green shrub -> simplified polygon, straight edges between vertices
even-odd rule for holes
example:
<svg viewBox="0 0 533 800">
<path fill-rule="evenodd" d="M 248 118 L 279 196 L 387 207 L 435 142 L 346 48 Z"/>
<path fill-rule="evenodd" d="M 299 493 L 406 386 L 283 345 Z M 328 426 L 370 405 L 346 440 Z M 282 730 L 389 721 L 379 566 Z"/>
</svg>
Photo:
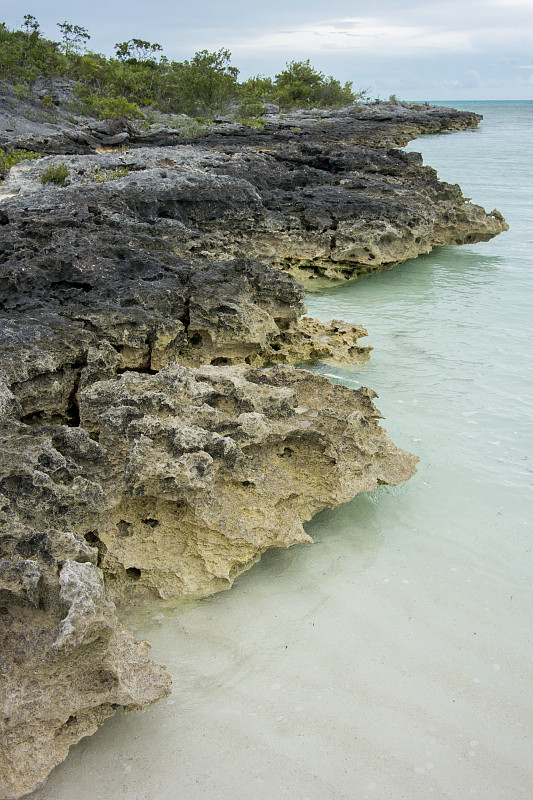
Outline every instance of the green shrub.
<svg viewBox="0 0 533 800">
<path fill-rule="evenodd" d="M 96 169 L 88 175 L 89 179 L 95 182 L 100 183 L 116 180 L 125 177 L 129 174 L 129 168 L 125 167 L 115 167 L 117 168 L 105 170 Z"/>
<path fill-rule="evenodd" d="M 26 83 L 17 83 L 14 87 L 14 91 L 17 99 L 22 100 L 26 99 L 31 97 L 31 86 Z"/>
<path fill-rule="evenodd" d="M 275 92 L 275 86 L 272 78 L 259 75 L 250 78 L 243 82 L 239 86 L 239 95 L 242 103 L 262 103 L 274 100 Z"/>
<path fill-rule="evenodd" d="M 238 112 L 241 117 L 250 118 L 256 118 L 264 116 L 265 110 L 264 103 L 246 101 L 241 103 L 239 107 Z"/>
<path fill-rule="evenodd" d="M 304 61 L 293 61 L 286 64 L 286 69 L 275 76 L 275 95 L 278 103 L 285 108 L 318 106 L 319 107 L 339 107 L 353 104 L 357 97 L 352 90 L 352 83 L 348 82 L 343 85 L 331 76 L 326 78 L 322 73 L 315 70 L 308 59 Z"/>
<path fill-rule="evenodd" d="M 142 114 L 137 103 L 129 101 L 125 97 L 117 96 L 106 96 L 94 91 L 88 91 L 82 86 L 77 84 L 77 92 L 82 102 L 83 110 L 86 114 L 95 116 L 99 119 L 114 119 L 119 118 L 130 119 L 141 118 Z"/>
<path fill-rule="evenodd" d="M 69 172 L 65 162 L 58 165 L 50 165 L 45 171 L 41 177 L 41 181 L 43 184 L 50 183 L 63 186 L 68 178 Z"/>
<path fill-rule="evenodd" d="M 243 105 L 270 102 L 280 105 L 283 109 L 315 107 L 332 108 L 350 105 L 366 98 L 366 91 L 353 93 L 351 82 L 341 83 L 331 76 L 327 77 L 315 69 L 308 59 L 304 61 L 292 61 L 286 64 L 286 68 L 276 75 L 274 80 L 263 76 L 255 76 L 244 81 L 239 88 L 239 96 Z"/>
<path fill-rule="evenodd" d="M 252 128 L 257 129 L 262 129 L 266 126 L 266 121 L 261 118 L 253 117 L 251 118 L 237 118 L 235 121 Z"/>
<path fill-rule="evenodd" d="M 145 119 L 141 126 L 148 129 L 152 123 L 163 125 L 169 128 L 185 138 L 195 139 L 204 135 L 208 128 L 208 121 L 203 118 L 196 118 L 186 117 L 163 113 L 156 109 L 150 108 L 145 113 Z"/>
<path fill-rule="evenodd" d="M 0 181 L 4 180 L 10 168 L 16 164 L 26 160 L 31 160 L 41 158 L 40 154 L 35 152 L 22 149 L 15 149 L 11 147 L 4 151 L 0 149 Z"/>
<path fill-rule="evenodd" d="M 187 118 L 182 118 L 173 123 L 172 128 L 178 131 L 179 135 L 185 138 L 195 139 L 204 135 L 208 131 L 208 126 L 205 121 L 199 121 L 195 119 Z"/>
<path fill-rule="evenodd" d="M 192 59 L 181 62 L 171 62 L 165 65 L 165 72 L 161 80 L 160 95 L 157 99 L 160 109 L 167 111 L 181 112 L 191 115 L 212 116 L 212 112 L 228 104 L 238 92 L 237 77 L 239 70 L 230 63 L 231 53 L 222 47 L 219 51 L 211 52 L 204 50 L 195 53 Z"/>
</svg>

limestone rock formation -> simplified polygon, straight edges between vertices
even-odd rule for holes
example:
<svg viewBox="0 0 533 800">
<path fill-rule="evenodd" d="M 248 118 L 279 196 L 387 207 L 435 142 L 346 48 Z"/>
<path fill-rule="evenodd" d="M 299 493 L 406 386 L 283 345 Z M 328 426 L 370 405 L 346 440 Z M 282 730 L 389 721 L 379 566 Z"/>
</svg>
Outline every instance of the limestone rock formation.
<svg viewBox="0 0 533 800">
<path fill-rule="evenodd" d="M 421 166 L 421 156 L 389 148 L 381 149 L 319 141 L 304 143 L 288 142 L 262 149 L 227 139 L 223 148 L 212 145 L 141 148 L 123 153 L 53 159 L 52 163 L 65 163 L 69 170 L 69 186 L 43 189 L 39 179 L 50 160 L 29 162 L 13 168 L 3 191 L 12 195 L 2 210 L 7 222 L 26 216 L 25 230 L 38 227 L 40 240 L 46 248 L 50 209 L 60 204 L 63 213 L 53 226 L 55 248 L 59 231 L 64 245 L 73 246 L 77 230 L 84 229 L 85 246 L 91 245 L 97 229 L 107 240 L 120 238 L 116 226 L 130 234 L 127 241 L 145 249 L 151 236 L 150 249 L 191 259 L 225 260 L 243 256 L 282 268 L 300 280 L 320 277 L 346 279 L 391 267 L 441 245 L 485 241 L 508 228 L 503 218 L 496 209 L 490 213 L 464 199 L 458 186 L 440 182 L 434 169 Z M 98 184 L 95 180 L 118 169 L 129 173 L 124 177 Z M 78 243 L 74 259 L 84 258 Z"/>
<path fill-rule="evenodd" d="M 274 107 L 268 107 L 263 129 L 253 129 L 229 117 L 217 117 L 204 133 L 194 138 L 205 144 L 218 146 L 224 142 L 237 139 L 253 146 L 312 141 L 337 142 L 348 146 L 354 143 L 372 147 L 400 147 L 419 135 L 476 127 L 482 117 L 472 112 L 444 107 L 377 101 L 371 104 L 362 103 L 339 110 L 297 110 L 282 114 Z M 180 119 L 167 114 L 167 124 L 153 124 L 146 130 L 124 120 L 97 120 L 79 114 L 74 80 L 41 78 L 35 84 L 33 96 L 21 98 L 14 87 L 4 84 L 0 85 L 0 146 L 32 149 L 44 154 L 92 154 L 125 142 L 133 146 L 175 146 L 187 141 L 181 131 Z M 54 106 L 44 111 L 41 100 L 44 95 L 53 100 Z"/>
<path fill-rule="evenodd" d="M 320 509 L 335 506 L 382 483 L 396 484 L 411 476 L 417 459 L 394 446 L 376 420 L 380 415 L 371 402 L 375 394 L 366 388 L 355 391 L 331 383 L 314 373 L 283 367 L 252 369 L 248 367 L 202 367 L 192 370 L 174 365 L 153 376 L 126 373 L 118 379 L 95 383 L 81 393 L 81 423 L 109 454 L 103 481 L 114 507 L 100 521 L 93 539 L 101 550 L 100 563 L 109 580 L 110 591 L 119 596 L 132 586 L 149 588 L 165 598 L 182 595 L 205 595 L 229 586 L 235 576 L 247 568 L 269 547 L 287 547 L 297 542 L 310 541 L 301 524 Z"/>
<path fill-rule="evenodd" d="M 108 599 L 101 570 L 96 566 L 98 551 L 88 544 L 82 533 L 87 520 L 101 515 L 105 507 L 105 494 L 97 483 L 85 479 L 67 451 L 78 456 L 83 452 L 86 461 L 99 462 L 98 447 L 82 429 L 51 426 L 51 432 L 37 435 L 14 419 L 18 404 L 3 385 L 2 415 L 4 424 L 0 433 L 0 709 L 0 798 L 16 798 L 34 789 L 67 754 L 70 746 L 93 731 L 120 706 L 130 710 L 140 708 L 168 694 L 170 681 L 166 671 L 148 659 L 149 643 L 136 641 L 117 619 L 113 603 Z M 66 523 L 67 510 L 73 524 Z"/>
<path fill-rule="evenodd" d="M 46 562 L 47 546 L 46 539 L 55 540 L 55 550 L 62 533 L 51 530 L 46 533 L 25 528 L 16 547 L 17 552 L 0 564 L 0 596 L 2 620 L 0 643 L 3 652 L 1 666 L 0 797 L 16 798 L 32 790 L 45 779 L 52 767 L 64 760 L 70 746 L 96 730 L 99 724 L 120 706 L 128 710 L 138 709 L 168 694 L 170 680 L 164 669 L 153 664 L 147 656 L 149 642 L 138 642 L 117 620 L 112 603 L 107 600 L 101 571 L 90 563 L 64 558 L 61 567 Z M 79 559 L 84 545 L 73 537 L 63 544 Z M 41 550 L 28 559 L 18 554 L 24 545 L 35 551 L 40 544 Z"/>
<path fill-rule="evenodd" d="M 139 708 L 168 693 L 167 673 L 148 659 L 146 643 L 136 642 L 118 621 L 112 601 L 150 591 L 163 597 L 204 595 L 227 587 L 267 549 L 309 540 L 301 524 L 322 507 L 335 505 L 382 483 L 396 484 L 413 474 L 416 458 L 395 447 L 379 424 L 371 389 L 352 391 L 289 364 L 320 360 L 365 361 L 371 349 L 358 344 L 365 328 L 337 321 L 327 324 L 304 317 L 303 289 L 288 273 L 309 278 L 347 278 L 391 266 L 441 244 L 486 239 L 507 228 L 502 216 L 465 202 L 458 187 L 442 183 L 417 157 L 390 148 L 419 133 L 475 126 L 477 117 L 444 109 L 378 106 L 270 117 L 262 132 L 224 121 L 192 146 L 169 127 L 141 131 L 131 126 L 57 116 L 47 124 L 30 120 L 31 100 L 15 116 L 9 103 L 0 106 L 3 131 L 0 142 L 57 155 L 15 166 L 0 189 L 0 655 L 0 798 L 16 798 L 32 790 L 66 754 L 70 745 L 89 733 L 117 707 Z M 41 183 L 46 167 L 65 163 L 69 177 L 63 186 Z"/>
</svg>

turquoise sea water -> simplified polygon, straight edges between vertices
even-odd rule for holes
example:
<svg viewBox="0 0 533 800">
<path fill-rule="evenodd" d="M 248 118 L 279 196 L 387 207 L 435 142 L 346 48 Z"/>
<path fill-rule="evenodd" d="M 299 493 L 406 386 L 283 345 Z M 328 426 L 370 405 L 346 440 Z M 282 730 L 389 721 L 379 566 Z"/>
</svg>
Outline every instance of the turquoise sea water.
<svg viewBox="0 0 533 800">
<path fill-rule="evenodd" d="M 422 138 L 410 144 L 447 181 L 460 183 L 465 194 L 488 209 L 499 208 L 511 229 L 491 242 L 462 247 L 446 247 L 389 271 L 307 296 L 309 313 L 322 319 L 340 318 L 365 324 L 373 350 L 371 361 L 361 369 L 317 368 L 350 386 L 373 386 L 393 441 L 420 456 L 419 473 L 405 485 L 362 496 L 336 510 L 321 513 L 306 527 L 317 543 L 269 553 L 228 592 L 180 607 L 148 605 L 133 612 L 131 622 L 137 634 L 153 641 L 155 658 L 169 665 L 175 682 L 173 696 L 140 715 L 116 715 L 92 738 L 77 745 L 34 800 L 245 800 L 419 800 L 430 798 L 514 800 L 533 796 L 532 735 L 532 465 L 533 371 L 532 321 L 533 277 L 533 107 L 531 103 L 453 103 L 485 114 L 480 130 Z"/>
<path fill-rule="evenodd" d="M 468 517 L 474 505 L 476 515 L 499 518 L 507 540 L 511 527 L 520 538 L 531 522 L 533 374 L 532 314 L 533 296 L 533 165 L 532 153 L 533 103 L 457 103 L 453 105 L 485 114 L 480 130 L 419 138 L 405 149 L 423 152 L 424 161 L 437 169 L 441 179 L 460 183 L 464 194 L 488 209 L 500 208 L 510 225 L 510 230 L 490 242 L 462 247 L 445 247 L 386 272 L 308 298 L 309 313 L 324 319 L 336 316 L 365 322 L 370 330 L 369 343 L 375 347 L 370 363 L 356 373 L 324 368 L 320 371 L 353 385 L 368 384 L 378 391 L 380 408 L 387 418 L 386 426 L 396 442 L 416 452 L 422 458 L 418 478 L 409 484 L 409 492 L 426 477 L 454 497 L 455 515 Z"/>
</svg>

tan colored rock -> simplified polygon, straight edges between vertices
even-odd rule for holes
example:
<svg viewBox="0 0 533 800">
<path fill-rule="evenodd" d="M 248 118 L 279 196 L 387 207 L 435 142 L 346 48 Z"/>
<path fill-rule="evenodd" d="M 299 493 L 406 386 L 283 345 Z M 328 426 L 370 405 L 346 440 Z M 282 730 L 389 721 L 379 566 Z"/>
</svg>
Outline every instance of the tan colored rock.
<svg viewBox="0 0 533 800">
<path fill-rule="evenodd" d="M 380 415 L 372 403 L 374 393 L 366 388 L 354 391 L 309 372 L 285 367 L 258 369 L 243 367 L 168 367 L 153 376 L 128 373 L 118 379 L 93 384 L 81 394 L 81 421 L 109 455 L 109 470 L 105 480 L 111 507 L 94 532 L 111 593 L 117 598 L 149 589 L 162 597 L 201 596 L 230 587 L 235 577 L 253 564 L 266 549 L 310 541 L 301 524 L 322 508 L 335 506 L 382 483 L 396 484 L 412 476 L 417 458 L 395 447 L 376 420 Z"/>
<path fill-rule="evenodd" d="M 87 475 L 101 468 L 103 452 L 81 429 L 49 425 L 50 434 L 31 435 L 27 426 L 17 423 L 12 415 L 17 405 L 3 392 L 4 427 L 0 432 L 0 798 L 17 798 L 35 789 L 67 754 L 70 746 L 95 731 L 99 724 L 118 708 L 135 709 L 147 706 L 169 692 L 169 675 L 148 659 L 149 643 L 137 641 L 118 621 L 113 603 L 108 599 L 101 570 L 96 565 L 98 551 L 89 545 L 82 534 L 106 511 L 107 503 L 102 487 Z M 85 476 L 74 460 L 84 463 Z"/>
<path fill-rule="evenodd" d="M 117 620 L 112 603 L 107 599 L 101 571 L 91 563 L 66 559 L 59 573 L 60 592 L 57 596 L 54 568 L 35 560 L 15 555 L 0 565 L 1 660 L 0 665 L 0 798 L 17 798 L 35 789 L 46 777 L 52 768 L 66 757 L 70 746 L 96 730 L 99 724 L 120 706 L 128 710 L 139 709 L 167 694 L 169 689 L 169 678 L 165 671 L 151 662 L 147 655 L 149 643 L 137 641 Z M 77 556 L 81 556 L 84 545 L 79 544 Z"/>
<path fill-rule="evenodd" d="M 358 345 L 358 339 L 369 334 L 362 325 L 346 323 L 340 320 L 335 320 L 325 323 L 310 317 L 303 317 L 297 322 L 296 330 L 291 336 L 287 336 L 286 347 L 289 354 L 284 360 L 288 363 L 295 363 L 319 361 L 327 363 L 348 364 L 355 365 L 368 360 L 372 347 Z M 285 348 L 280 348 L 283 356 Z"/>
</svg>

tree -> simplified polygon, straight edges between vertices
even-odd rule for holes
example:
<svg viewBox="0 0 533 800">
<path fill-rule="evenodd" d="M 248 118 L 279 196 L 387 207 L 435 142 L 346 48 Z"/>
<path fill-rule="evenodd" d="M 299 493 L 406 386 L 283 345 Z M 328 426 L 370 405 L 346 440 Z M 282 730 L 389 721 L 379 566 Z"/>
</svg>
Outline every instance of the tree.
<svg viewBox="0 0 533 800">
<path fill-rule="evenodd" d="M 352 83 L 348 82 L 343 85 L 331 76 L 326 78 L 323 73 L 316 70 L 308 59 L 304 61 L 292 61 L 287 63 L 285 70 L 275 76 L 275 85 L 278 102 L 285 107 L 297 106 L 302 107 L 313 105 L 331 107 L 351 104 L 358 98 L 352 91 Z"/>
<path fill-rule="evenodd" d="M 72 53 L 78 53 L 81 48 L 82 43 L 86 42 L 91 38 L 87 30 L 83 27 L 77 25 L 73 25 L 65 21 L 64 23 L 56 23 L 62 33 L 63 47 L 63 51 L 66 56 Z"/>
<path fill-rule="evenodd" d="M 195 114 L 199 112 L 209 113 L 222 106 L 233 98 L 237 93 L 237 77 L 240 70 L 230 64 L 231 54 L 227 49 L 222 48 L 217 51 L 211 52 L 204 50 L 196 52 L 192 58 L 181 63 L 172 62 L 166 75 L 165 100 L 176 103 L 178 108 L 188 114 Z"/>
<path fill-rule="evenodd" d="M 116 57 L 121 61 L 132 60 L 136 62 L 140 62 L 153 61 L 156 52 L 162 52 L 163 48 L 159 43 L 153 43 L 135 38 L 124 42 L 115 44 Z"/>
<path fill-rule="evenodd" d="M 40 33 L 40 28 L 39 24 L 37 20 L 34 16 L 30 14 L 25 14 L 23 20 L 24 18 L 24 26 L 26 30 L 26 34 L 28 38 L 35 35 L 38 37 Z"/>
</svg>

